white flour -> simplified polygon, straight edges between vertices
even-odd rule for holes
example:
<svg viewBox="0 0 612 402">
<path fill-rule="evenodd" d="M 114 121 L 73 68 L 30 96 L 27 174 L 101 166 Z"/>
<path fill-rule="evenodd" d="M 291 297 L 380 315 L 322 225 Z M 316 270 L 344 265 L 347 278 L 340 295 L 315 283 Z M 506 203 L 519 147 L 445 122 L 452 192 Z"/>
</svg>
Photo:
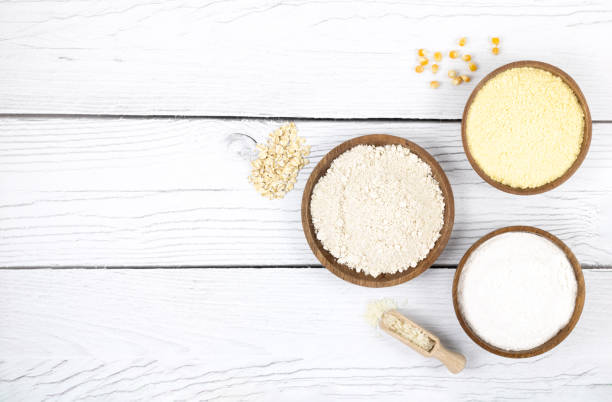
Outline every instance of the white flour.
<svg viewBox="0 0 612 402">
<path fill-rule="evenodd" d="M 458 300 L 463 316 L 473 331 L 486 342 L 502 349 L 515 351 L 531 349 L 546 342 L 568 323 L 574 311 L 577 288 L 577 284 L 574 272 L 570 263 L 563 251 L 547 239 L 535 234 L 523 232 L 509 232 L 494 237 L 485 242 L 474 251 L 464 266 L 458 285 Z"/>
<path fill-rule="evenodd" d="M 416 266 L 419 261 L 425 258 L 439 237 L 443 224 L 444 200 L 438 183 L 432 176 L 430 166 L 404 147 L 391 145 L 378 147 L 359 145 L 342 154 L 334 160 L 325 175 L 319 179 L 313 190 L 311 205 L 311 214 L 317 237 L 325 248 L 343 264 L 376 277 L 382 273 L 394 273 Z"/>
</svg>

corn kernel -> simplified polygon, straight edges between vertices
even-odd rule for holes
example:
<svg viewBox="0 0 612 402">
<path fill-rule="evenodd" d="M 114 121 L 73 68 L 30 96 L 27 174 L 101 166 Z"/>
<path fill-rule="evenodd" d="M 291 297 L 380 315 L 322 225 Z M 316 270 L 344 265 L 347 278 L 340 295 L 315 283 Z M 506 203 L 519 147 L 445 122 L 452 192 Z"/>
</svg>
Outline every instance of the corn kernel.
<svg viewBox="0 0 612 402">
<path fill-rule="evenodd" d="M 434 55 L 434 59 L 437 61 L 441 61 L 443 56 L 441 52 L 435 52 Z"/>
<path fill-rule="evenodd" d="M 471 60 L 471 55 L 467 54 L 466 54 L 462 56 L 462 59 L 467 62 Z"/>
<path fill-rule="evenodd" d="M 499 54 L 499 48 L 496 46 L 492 48 L 492 53 L 496 55 Z"/>
<path fill-rule="evenodd" d="M 440 85 L 438 81 L 431 81 L 430 83 L 430 87 L 434 89 L 437 89 L 439 86 Z"/>
<path fill-rule="evenodd" d="M 475 63 L 471 62 L 470 62 L 468 66 L 469 66 L 470 71 L 476 71 L 477 69 L 477 65 Z"/>
<path fill-rule="evenodd" d="M 419 65 L 415 67 L 415 71 L 418 73 L 422 73 L 424 71 L 424 67 L 421 65 Z"/>
<path fill-rule="evenodd" d="M 419 57 L 419 62 L 421 66 L 424 66 L 428 64 L 429 60 L 425 57 Z"/>
<path fill-rule="evenodd" d="M 454 59 L 458 57 L 458 52 L 454 50 L 453 50 L 449 52 L 449 58 L 450 56 L 453 60 Z"/>
<path fill-rule="evenodd" d="M 491 39 L 493 44 L 497 46 L 498 44 L 499 46 L 500 41 L 498 37 L 494 37 Z"/>
<path fill-rule="evenodd" d="M 437 73 L 439 69 L 439 68 L 438 64 L 432 64 L 431 69 L 433 73 Z"/>
<path fill-rule="evenodd" d="M 453 84 L 456 85 L 460 85 L 462 82 L 463 81 L 459 78 L 454 78 L 453 80 Z"/>
<path fill-rule="evenodd" d="M 458 41 L 459 46 L 464 46 L 466 42 L 466 38 L 464 37 L 462 37 L 459 41 L 459 43 Z"/>
<path fill-rule="evenodd" d="M 467 82 L 466 83 L 471 81 L 471 78 L 469 76 L 465 75 L 461 75 L 460 77 L 463 82 Z"/>
<path fill-rule="evenodd" d="M 418 49 L 418 55 L 422 57 L 426 56 L 425 55 L 425 49 L 421 48 L 422 49 Z"/>
<path fill-rule="evenodd" d="M 457 75 L 456 71 L 452 70 L 449 70 L 448 73 L 448 77 L 453 78 L 455 78 Z"/>
</svg>

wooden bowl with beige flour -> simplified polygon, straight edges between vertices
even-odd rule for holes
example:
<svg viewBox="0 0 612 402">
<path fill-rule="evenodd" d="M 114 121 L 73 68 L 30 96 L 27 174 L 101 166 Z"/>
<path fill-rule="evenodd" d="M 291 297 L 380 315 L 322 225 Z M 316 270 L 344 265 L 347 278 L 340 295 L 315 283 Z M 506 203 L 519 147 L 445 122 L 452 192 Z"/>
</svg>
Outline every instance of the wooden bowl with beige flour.
<svg viewBox="0 0 612 402">
<path fill-rule="evenodd" d="M 354 138 L 339 145 L 326 154 L 314 168 L 304 189 L 301 208 L 302 226 L 309 246 L 321 264 L 338 277 L 355 284 L 370 287 L 383 287 L 396 285 L 414 278 L 430 267 L 439 256 L 448 242 L 454 222 L 454 200 L 450 184 L 443 170 L 432 156 L 421 147 L 405 139 L 389 135 L 375 134 Z M 315 194 L 315 206 L 322 204 L 315 187 L 337 172 L 338 161 L 347 155 L 366 149 L 371 154 L 381 153 L 389 150 L 418 164 L 420 173 L 426 172 L 427 184 L 434 186 L 438 203 L 435 211 L 440 229 L 435 238 L 429 238 L 431 247 L 420 260 L 396 272 L 366 273 L 366 269 L 362 270 L 350 267 L 343 263 L 324 247 L 318 236 L 317 229 L 313 223 L 313 216 L 311 208 L 313 203 L 313 190 Z M 401 225 L 405 222 L 403 212 L 413 213 L 410 206 L 423 208 L 424 196 L 406 196 L 406 203 L 402 202 L 401 209 L 389 204 L 397 200 L 404 195 L 388 194 L 385 198 L 382 194 L 375 202 L 381 201 L 381 208 L 374 208 L 372 214 L 360 212 L 357 217 L 371 215 L 371 219 L 378 219 L 376 213 L 381 214 L 391 210 L 398 213 L 395 225 Z M 406 183 L 401 182 L 411 176 L 413 172 L 400 170 L 390 181 L 385 182 L 387 192 L 392 189 L 393 183 L 398 183 L 397 193 L 404 194 L 399 188 L 406 189 Z M 404 244 L 391 244 L 400 250 L 405 243 L 407 249 L 416 248 L 410 236 L 398 238 L 396 232 L 388 237 Z M 348 201 L 343 205 L 345 217 L 369 204 L 365 203 L 352 204 Z M 340 193 L 349 189 L 350 184 L 327 187 L 328 193 Z M 375 250 L 369 249 L 367 257 L 374 259 L 376 252 L 382 253 L 383 246 Z M 387 241 L 383 232 L 376 232 L 377 240 L 383 242 Z M 378 172 L 381 167 L 372 166 L 369 179 Z M 380 261 L 385 261 L 385 257 L 394 256 L 392 248 L 391 252 L 380 255 Z M 368 240 L 368 231 L 357 233 L 357 236 Z M 321 222 L 320 216 L 315 214 L 316 222 Z M 379 157 L 385 161 L 386 154 Z M 351 226 L 354 222 L 348 222 L 347 227 Z M 382 180 L 387 180 L 386 174 L 384 174 Z M 422 235 L 420 230 L 413 232 Z M 430 208 L 426 201 L 425 208 Z M 443 211 L 438 207 L 443 204 Z M 419 219 L 414 219 L 416 226 Z M 365 163 L 372 163 L 371 159 Z M 346 212 L 346 208 L 353 209 Z M 424 253 L 424 249 L 419 249 Z"/>
<path fill-rule="evenodd" d="M 592 123 L 589 108 L 582 92 L 576 83 L 567 73 L 552 65 L 536 61 L 518 61 L 500 67 L 483 78 L 474 89 L 465 106 L 462 122 L 462 142 L 465 153 L 471 165 L 478 175 L 493 187 L 512 194 L 527 195 L 542 193 L 557 187 L 573 175 L 585 158 L 591 142 Z"/>
<path fill-rule="evenodd" d="M 487 351 L 500 356 L 514 358 L 527 358 L 547 352 L 563 341 L 571 332 L 579 320 L 585 301 L 585 284 L 580 264 L 568 246 L 549 232 L 531 226 L 512 226 L 499 229 L 485 235 L 472 245 L 462 258 L 456 270 L 452 288 L 452 296 L 455 313 L 462 328 L 473 341 Z"/>
</svg>

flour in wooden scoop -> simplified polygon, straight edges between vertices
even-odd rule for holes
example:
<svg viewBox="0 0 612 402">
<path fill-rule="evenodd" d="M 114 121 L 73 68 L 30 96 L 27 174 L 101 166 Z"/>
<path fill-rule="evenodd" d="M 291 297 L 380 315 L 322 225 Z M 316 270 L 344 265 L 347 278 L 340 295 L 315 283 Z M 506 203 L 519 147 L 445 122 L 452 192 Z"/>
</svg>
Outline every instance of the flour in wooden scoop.
<svg viewBox="0 0 612 402">
<path fill-rule="evenodd" d="M 443 217 L 445 205 L 439 183 L 433 178 L 430 166 L 406 148 L 398 145 L 376 146 L 358 145 L 336 158 L 324 176 L 320 178 L 313 190 L 311 202 L 312 221 L 319 241 L 339 262 L 355 270 L 375 277 L 385 273 L 393 274 L 414 267 L 427 256 L 439 237 L 444 223 Z"/>
</svg>

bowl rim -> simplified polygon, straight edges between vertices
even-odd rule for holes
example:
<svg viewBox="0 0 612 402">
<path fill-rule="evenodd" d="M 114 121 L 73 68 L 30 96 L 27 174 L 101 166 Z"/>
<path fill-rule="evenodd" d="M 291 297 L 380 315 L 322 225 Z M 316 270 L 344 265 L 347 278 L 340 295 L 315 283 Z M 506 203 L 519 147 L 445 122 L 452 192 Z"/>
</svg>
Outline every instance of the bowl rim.
<svg viewBox="0 0 612 402">
<path fill-rule="evenodd" d="M 549 191 L 557 187 L 569 179 L 577 170 L 585 159 L 590 147 L 592 135 L 592 121 L 590 111 L 585 97 L 578 85 L 567 73 L 557 67 L 550 64 L 538 61 L 528 60 L 523 60 L 506 64 L 494 70 L 485 76 L 476 86 L 473 90 L 465 105 L 462 117 L 461 128 L 462 145 L 465 153 L 471 166 L 481 178 L 489 184 L 498 189 L 505 192 L 518 195 L 531 195 L 538 194 Z M 466 125 L 468 112 L 476 96 L 480 90 L 486 83 L 497 75 L 507 70 L 522 67 L 531 67 L 541 69 L 549 72 L 561 78 L 572 90 L 576 96 L 583 110 L 584 116 L 584 126 L 583 139 L 580 151 L 576 159 L 567 171 L 562 175 L 556 179 L 539 187 L 529 188 L 518 188 L 503 184 L 491 178 L 482 170 L 473 157 L 469 149 L 467 142 Z"/>
<path fill-rule="evenodd" d="M 416 144 L 404 138 L 385 134 L 371 134 L 353 138 L 343 142 L 331 150 L 320 160 L 311 173 L 303 192 L 301 208 L 301 217 L 304 234 L 313 253 L 322 265 L 335 275 L 349 282 L 366 287 L 387 287 L 403 283 L 416 277 L 429 268 L 441 254 L 450 237 L 454 222 L 454 199 L 451 186 L 443 170 L 432 155 Z M 336 259 L 324 248 L 316 236 L 310 211 L 310 204 L 313 190 L 316 183 L 326 172 L 335 158 L 358 145 L 372 145 L 376 146 L 393 145 L 400 145 L 407 148 L 430 166 L 433 176 L 438 182 L 445 202 L 444 221 L 440 236 L 425 258 L 418 263 L 416 267 L 392 274 L 382 274 L 376 277 L 355 270 L 343 264 L 339 264 Z"/>
<path fill-rule="evenodd" d="M 572 331 L 576 325 L 581 315 L 584 306 L 586 289 L 581 266 L 573 253 L 569 247 L 557 237 L 546 231 L 532 226 L 508 226 L 490 232 L 479 239 L 467 250 L 457 267 L 454 277 L 452 287 L 452 298 L 455 314 L 461 326 L 468 336 L 477 344 L 484 349 L 494 354 L 505 357 L 516 358 L 526 358 L 536 356 L 551 350 L 563 341 Z M 531 349 L 525 350 L 513 351 L 504 349 L 491 345 L 478 336 L 467 323 L 464 318 L 459 305 L 458 294 L 458 286 L 462 271 L 465 264 L 473 252 L 486 241 L 501 234 L 510 232 L 525 232 L 539 235 L 549 240 L 561 249 L 568 259 L 573 269 L 577 283 L 576 303 L 571 317 L 568 323 L 551 338 L 544 343 Z"/>
</svg>

